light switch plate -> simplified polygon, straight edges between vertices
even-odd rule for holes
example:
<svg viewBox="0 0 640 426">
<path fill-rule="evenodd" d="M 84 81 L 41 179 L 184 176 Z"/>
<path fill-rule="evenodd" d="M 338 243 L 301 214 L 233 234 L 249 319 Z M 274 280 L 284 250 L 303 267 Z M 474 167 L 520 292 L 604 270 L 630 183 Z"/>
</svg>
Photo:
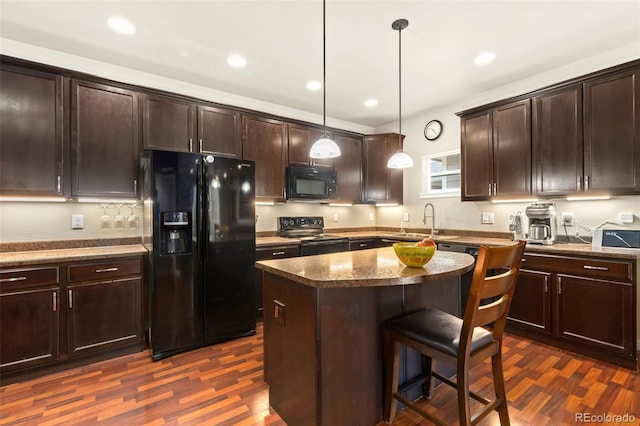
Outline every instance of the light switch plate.
<svg viewBox="0 0 640 426">
<path fill-rule="evenodd" d="M 72 214 L 71 219 L 71 228 L 74 229 L 83 229 L 84 227 L 84 215 L 80 214 Z"/>
<path fill-rule="evenodd" d="M 494 224 L 494 213 L 492 212 L 483 212 L 481 218 L 481 223 L 484 224 Z"/>
<path fill-rule="evenodd" d="M 405 222 L 409 222 L 410 220 L 410 214 L 407 212 L 406 211 L 403 215 L 403 221 Z"/>
<path fill-rule="evenodd" d="M 339 218 L 338 213 L 334 213 L 333 216 L 333 222 L 338 222 Z"/>
</svg>

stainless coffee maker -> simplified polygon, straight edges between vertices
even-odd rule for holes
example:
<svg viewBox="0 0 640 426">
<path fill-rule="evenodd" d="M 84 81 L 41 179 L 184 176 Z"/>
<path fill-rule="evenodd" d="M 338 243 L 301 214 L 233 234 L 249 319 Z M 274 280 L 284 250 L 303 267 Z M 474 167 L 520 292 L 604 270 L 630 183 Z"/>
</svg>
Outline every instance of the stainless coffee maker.
<svg viewBox="0 0 640 426">
<path fill-rule="evenodd" d="M 534 203 L 526 208 L 525 212 L 529 220 L 529 228 L 527 242 L 537 244 L 550 245 L 556 243 L 557 231 L 556 211 L 554 203 Z"/>
</svg>

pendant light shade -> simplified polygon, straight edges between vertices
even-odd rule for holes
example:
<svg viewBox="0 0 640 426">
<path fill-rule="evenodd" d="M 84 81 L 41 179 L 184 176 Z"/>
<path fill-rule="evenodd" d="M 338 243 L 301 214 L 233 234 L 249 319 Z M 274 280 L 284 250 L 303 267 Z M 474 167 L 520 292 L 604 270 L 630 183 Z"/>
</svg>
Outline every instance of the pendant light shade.
<svg viewBox="0 0 640 426">
<path fill-rule="evenodd" d="M 408 154 L 401 150 L 398 151 L 389 158 L 387 165 L 388 168 L 406 168 L 413 167 L 414 164 L 412 158 Z"/>
<path fill-rule="evenodd" d="M 310 152 L 310 158 L 317 159 L 335 158 L 341 155 L 340 149 L 336 143 L 327 136 L 326 131 L 326 9 L 325 0 L 323 0 L 323 129 L 324 129 L 322 137 L 312 145 Z"/>
<path fill-rule="evenodd" d="M 399 37 L 399 130 L 398 134 L 399 140 L 399 146 L 402 146 L 402 106 L 401 65 L 401 33 L 403 29 L 407 28 L 408 24 L 408 20 L 404 19 L 398 19 L 392 23 L 392 28 L 398 31 Z M 387 165 L 388 168 L 408 168 L 413 166 L 413 159 L 401 149 L 389 158 Z"/>
</svg>

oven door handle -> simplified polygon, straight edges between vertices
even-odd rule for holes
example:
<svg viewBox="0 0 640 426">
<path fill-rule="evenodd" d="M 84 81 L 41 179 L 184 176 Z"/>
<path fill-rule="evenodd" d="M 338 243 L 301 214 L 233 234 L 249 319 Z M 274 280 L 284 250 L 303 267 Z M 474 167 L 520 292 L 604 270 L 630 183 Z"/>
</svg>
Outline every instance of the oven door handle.
<svg viewBox="0 0 640 426">
<path fill-rule="evenodd" d="M 307 241 L 301 242 L 301 246 L 307 247 L 311 246 L 326 245 L 331 245 L 348 243 L 348 239 L 338 239 L 334 240 L 329 240 L 311 241 Z"/>
</svg>

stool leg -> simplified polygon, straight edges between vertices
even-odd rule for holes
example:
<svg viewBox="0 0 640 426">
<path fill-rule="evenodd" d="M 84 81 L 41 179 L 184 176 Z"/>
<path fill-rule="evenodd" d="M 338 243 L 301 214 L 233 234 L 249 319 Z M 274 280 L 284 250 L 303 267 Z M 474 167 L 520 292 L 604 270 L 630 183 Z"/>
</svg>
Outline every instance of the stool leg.
<svg viewBox="0 0 640 426">
<path fill-rule="evenodd" d="M 499 351 L 492 356 L 492 369 L 495 393 L 497 398 L 502 398 L 502 403 L 498 406 L 497 410 L 499 414 L 500 422 L 502 426 L 510 425 L 507 401 L 502 362 L 501 351 Z"/>
<path fill-rule="evenodd" d="M 432 374 L 435 370 L 436 366 L 436 362 L 433 358 L 423 355 L 423 365 L 424 373 L 427 377 L 427 382 L 423 386 L 423 397 L 426 399 L 430 399 L 433 397 L 434 387 L 434 380 Z"/>
<path fill-rule="evenodd" d="M 458 362 L 456 382 L 457 382 L 457 391 L 459 415 L 459 420 L 460 426 L 471 426 L 471 414 L 469 390 L 469 374 L 468 369 L 463 359 L 459 359 Z"/>
<path fill-rule="evenodd" d="M 388 423 L 392 422 L 395 417 L 397 406 L 397 401 L 393 396 L 396 391 L 397 393 L 398 385 L 399 355 L 400 349 L 400 344 L 390 336 L 387 330 L 384 337 L 384 355 L 385 377 L 384 408 L 384 420 Z"/>
</svg>

